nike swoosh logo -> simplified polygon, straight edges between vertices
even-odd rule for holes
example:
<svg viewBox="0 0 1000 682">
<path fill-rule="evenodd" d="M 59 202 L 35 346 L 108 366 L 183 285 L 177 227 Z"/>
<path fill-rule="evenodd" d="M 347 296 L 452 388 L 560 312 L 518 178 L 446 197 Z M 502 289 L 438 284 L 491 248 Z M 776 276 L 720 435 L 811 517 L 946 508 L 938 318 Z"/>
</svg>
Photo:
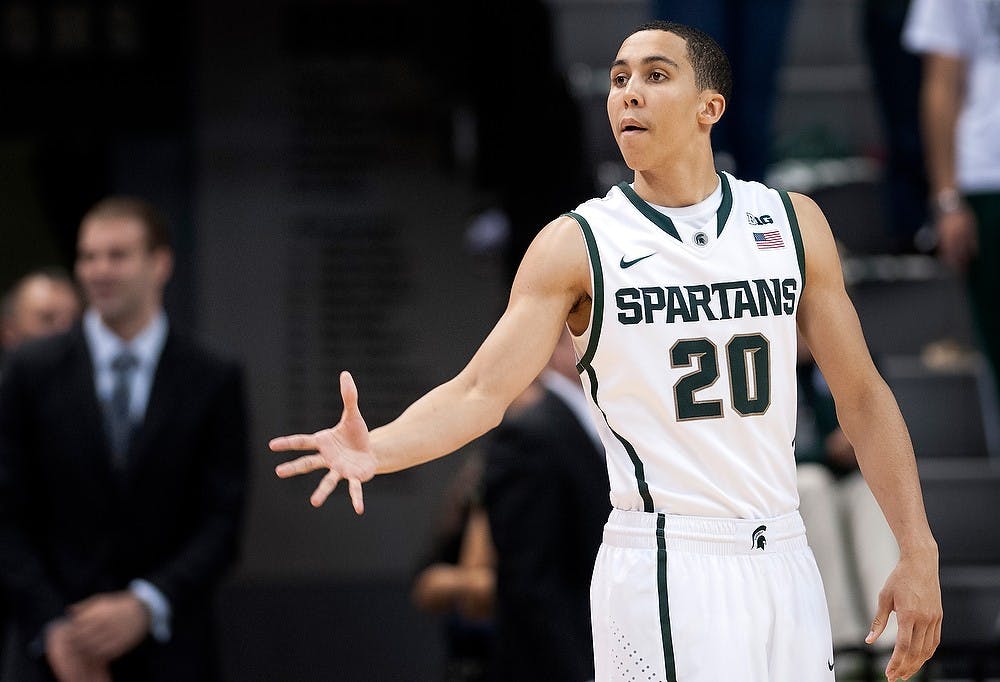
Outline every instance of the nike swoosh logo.
<svg viewBox="0 0 1000 682">
<path fill-rule="evenodd" d="M 834 670 L 834 662 L 829 660 L 828 665 L 830 671 Z"/>
<path fill-rule="evenodd" d="M 637 263 L 656 254 L 658 252 L 653 252 L 647 255 L 637 258 L 633 260 L 626 261 L 623 255 L 620 263 L 620 268 L 624 269 L 628 268 Z"/>
</svg>

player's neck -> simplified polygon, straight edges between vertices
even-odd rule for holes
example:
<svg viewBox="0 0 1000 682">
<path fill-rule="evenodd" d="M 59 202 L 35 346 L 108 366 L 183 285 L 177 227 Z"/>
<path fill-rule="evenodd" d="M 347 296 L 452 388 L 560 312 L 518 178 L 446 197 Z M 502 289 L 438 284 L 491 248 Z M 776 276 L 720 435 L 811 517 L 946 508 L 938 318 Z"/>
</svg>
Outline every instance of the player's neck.
<svg viewBox="0 0 1000 682">
<path fill-rule="evenodd" d="M 648 203 L 668 207 L 682 207 L 692 205 L 704 200 L 714 192 L 719 182 L 713 159 L 709 157 L 705 162 L 685 165 L 675 164 L 665 168 L 650 169 L 635 172 L 634 188 L 637 194 Z"/>
</svg>

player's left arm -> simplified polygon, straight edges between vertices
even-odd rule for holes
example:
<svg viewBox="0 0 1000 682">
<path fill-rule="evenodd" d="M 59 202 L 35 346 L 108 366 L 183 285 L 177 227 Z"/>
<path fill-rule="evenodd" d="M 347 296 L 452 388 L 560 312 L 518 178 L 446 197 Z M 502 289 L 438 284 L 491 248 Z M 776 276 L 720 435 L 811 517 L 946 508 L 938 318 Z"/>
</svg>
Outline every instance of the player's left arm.
<svg viewBox="0 0 1000 682">
<path fill-rule="evenodd" d="M 833 394 L 841 427 L 854 447 L 860 467 L 893 532 L 900 549 L 899 562 L 882 589 L 872 631 L 867 640 L 870 644 L 883 632 L 890 610 L 897 611 L 898 640 L 886 671 L 888 679 L 909 678 L 931 656 L 939 643 L 942 614 L 938 569 L 937 546 L 927 523 L 913 450 L 903 419 L 892 393 L 873 365 L 855 309 L 847 294 L 834 239 L 822 211 L 810 198 L 790 193 L 802 235 L 805 254 L 805 281 L 796 320 Z"/>
</svg>

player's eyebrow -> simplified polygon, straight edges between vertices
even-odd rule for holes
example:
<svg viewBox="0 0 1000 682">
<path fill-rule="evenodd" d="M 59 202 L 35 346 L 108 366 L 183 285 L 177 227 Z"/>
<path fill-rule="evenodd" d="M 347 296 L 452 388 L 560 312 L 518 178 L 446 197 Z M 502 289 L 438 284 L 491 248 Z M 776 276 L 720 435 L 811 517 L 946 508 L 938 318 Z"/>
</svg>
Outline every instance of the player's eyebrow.
<svg viewBox="0 0 1000 682">
<path fill-rule="evenodd" d="M 648 64 L 658 62 L 662 62 L 679 70 L 679 65 L 673 60 L 665 56 L 659 55 L 651 55 L 643 58 L 641 61 L 642 64 Z M 611 66 L 612 69 L 619 66 L 627 66 L 628 62 L 623 59 L 616 59 Z"/>
</svg>

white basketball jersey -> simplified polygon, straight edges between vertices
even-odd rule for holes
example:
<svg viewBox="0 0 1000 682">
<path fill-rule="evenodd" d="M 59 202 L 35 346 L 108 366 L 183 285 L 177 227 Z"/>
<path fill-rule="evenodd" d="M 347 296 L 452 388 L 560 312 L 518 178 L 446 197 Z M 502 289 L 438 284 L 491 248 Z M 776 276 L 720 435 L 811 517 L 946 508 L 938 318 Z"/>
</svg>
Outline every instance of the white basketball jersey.
<svg viewBox="0 0 1000 682">
<path fill-rule="evenodd" d="M 787 194 L 720 172 L 720 189 L 700 204 L 680 209 L 658 209 L 645 202 L 625 182 L 611 189 L 605 198 L 589 200 L 570 214 L 581 226 L 589 253 L 593 290 L 592 315 L 587 331 L 575 340 L 579 371 L 607 452 L 613 507 L 696 516 L 751 518 L 773 517 L 793 511 L 798 505 L 793 445 L 796 416 L 796 311 L 804 284 L 804 255 L 798 226 Z"/>
</svg>

